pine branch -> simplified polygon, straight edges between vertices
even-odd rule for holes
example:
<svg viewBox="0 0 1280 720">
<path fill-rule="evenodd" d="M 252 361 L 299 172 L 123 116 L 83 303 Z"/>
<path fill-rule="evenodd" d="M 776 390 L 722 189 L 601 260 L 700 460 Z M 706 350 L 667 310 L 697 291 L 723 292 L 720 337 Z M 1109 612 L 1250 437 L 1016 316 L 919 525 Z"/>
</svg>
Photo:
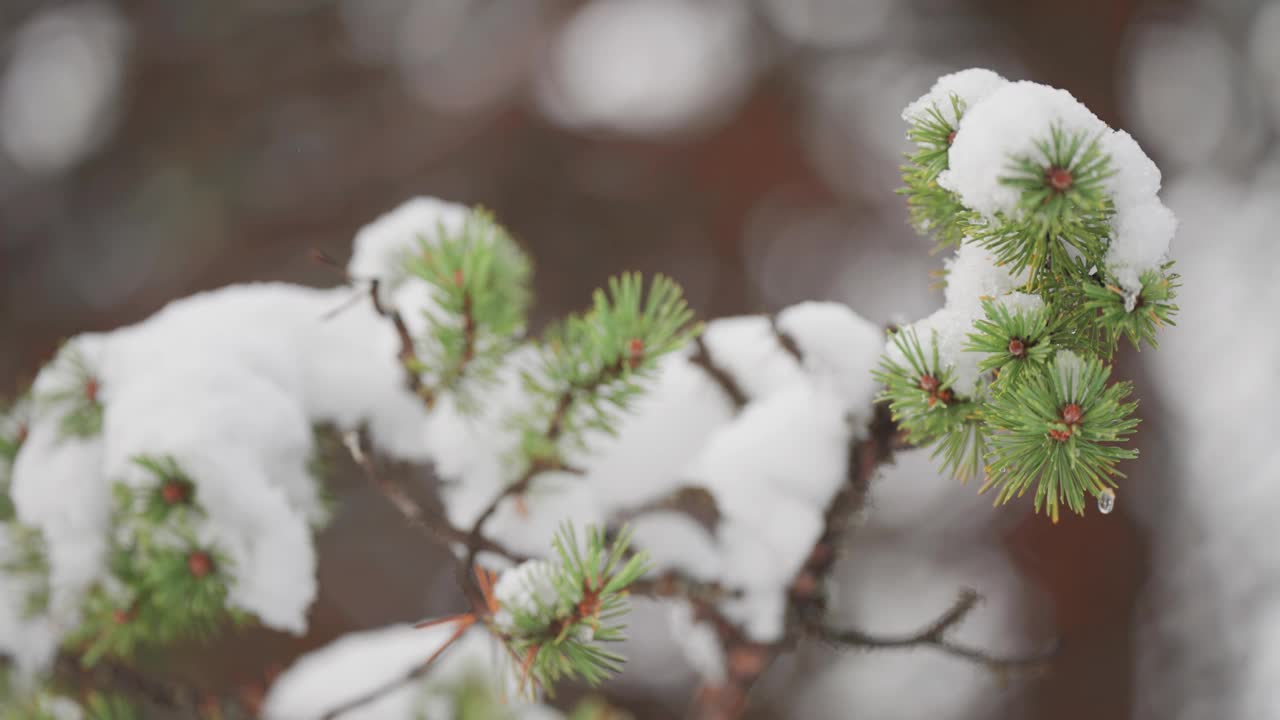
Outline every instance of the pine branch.
<svg viewBox="0 0 1280 720">
<path fill-rule="evenodd" d="M 702 369 L 721 389 L 734 405 L 735 411 L 744 408 L 750 399 L 733 376 L 714 362 L 709 349 L 703 337 L 699 336 L 693 340 L 695 351 L 689 358 L 690 363 Z"/>
<path fill-rule="evenodd" d="M 391 321 L 400 343 L 398 358 L 404 370 L 405 384 L 407 388 L 422 399 L 429 409 L 433 407 L 436 400 L 434 392 L 424 384 L 415 368 L 422 365 L 416 351 L 414 341 L 402 316 L 396 308 L 387 306 L 382 303 L 379 292 L 381 281 L 377 278 L 370 280 L 368 293 L 375 311 L 381 316 Z"/>
<path fill-rule="evenodd" d="M 804 366 L 804 355 L 794 337 L 780 327 L 777 316 L 772 314 L 770 317 L 770 326 L 773 333 L 779 344 L 800 366 Z"/>
<path fill-rule="evenodd" d="M 349 431 L 343 434 L 343 443 L 369 483 L 384 496 L 408 523 L 428 536 L 431 540 L 448 548 L 455 544 L 467 547 L 475 546 L 478 551 L 489 552 L 507 559 L 515 564 L 528 559 L 511 551 L 495 541 L 485 537 L 472 538 L 470 534 L 454 526 L 440 514 L 429 512 L 400 486 L 379 473 L 375 462 L 367 448 L 367 442 L 363 434 L 355 431 Z"/>
<path fill-rule="evenodd" d="M 1013 670 L 1041 669 L 1049 663 L 1059 650 L 1056 645 L 1042 652 L 1019 656 L 1001 656 L 948 639 L 947 634 L 962 623 L 982 599 L 975 591 L 966 589 L 960 593 L 955 603 L 932 623 L 916 633 L 898 636 L 877 635 L 854 629 L 836 629 L 815 622 L 806 627 L 815 636 L 836 646 L 860 649 L 905 649 L 925 647 L 934 649 L 950 656 L 980 664 L 993 671 L 1002 672 Z"/>
</svg>

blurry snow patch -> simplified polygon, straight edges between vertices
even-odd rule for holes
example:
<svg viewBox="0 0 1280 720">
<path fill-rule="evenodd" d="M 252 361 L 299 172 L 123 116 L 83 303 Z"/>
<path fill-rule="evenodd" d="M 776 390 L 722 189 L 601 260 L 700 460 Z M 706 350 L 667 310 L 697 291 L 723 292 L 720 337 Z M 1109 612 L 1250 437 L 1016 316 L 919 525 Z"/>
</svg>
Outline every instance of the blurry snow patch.
<svg viewBox="0 0 1280 720">
<path fill-rule="evenodd" d="M 771 21 L 783 36 L 795 44 L 829 49 L 844 48 L 865 44 L 878 38 L 887 29 L 894 7 L 893 0 L 765 0 L 763 6 Z"/>
<path fill-rule="evenodd" d="M 959 100 L 962 109 L 971 107 L 1005 85 L 1009 82 L 993 71 L 982 68 L 972 68 L 945 75 L 939 78 L 927 94 L 908 105 L 902 112 L 902 119 L 910 124 L 927 118 L 931 109 L 936 109 L 949 119 L 954 119 L 953 102 Z"/>
<path fill-rule="evenodd" d="M 98 146 L 110 131 L 124 75 L 124 57 L 128 42 L 128 26 L 112 6 L 98 1 L 51 7 L 37 14 L 19 28 L 13 40 L 11 59 L 0 84 L 0 144 L 16 165 L 33 173 L 53 173 L 73 167 Z"/>
<path fill-rule="evenodd" d="M 837 584 L 830 615 L 830 624 L 890 636 L 918 632 L 953 606 L 961 588 L 974 588 L 984 599 L 949 636 L 953 640 L 1003 656 L 1040 649 L 1020 646 L 1023 586 L 1003 554 L 995 552 L 948 552 L 943 544 L 930 553 L 913 550 L 902 551 L 884 543 L 864 547 L 855 537 L 850 558 L 840 563 L 833 582 Z M 907 650 L 840 651 L 814 649 L 820 657 L 801 658 L 797 681 L 806 683 L 788 693 L 789 699 L 800 704 L 792 717 L 845 717 L 851 707 L 867 718 L 986 718 L 1002 716 L 1000 708 L 1011 697 L 996 675 L 982 665 L 923 648 Z"/>
<path fill-rule="evenodd" d="M 1248 48 L 1269 113 L 1272 128 L 1280 132 L 1280 41 L 1280 2 L 1273 1 L 1262 5 L 1254 19 Z"/>
<path fill-rule="evenodd" d="M 1120 95 L 1128 104 L 1128 112 L 1142 137 L 1150 141 L 1160 156 L 1178 164 L 1195 165 L 1210 162 L 1226 140 L 1235 120 L 1233 116 L 1236 106 L 1233 52 L 1222 35 L 1208 23 L 1195 24 L 1153 23 L 1140 28 L 1131 39 L 1131 56 L 1126 81 L 1126 91 Z"/>
<path fill-rule="evenodd" d="M 1152 533 L 1153 579 L 1145 595 L 1135 718 L 1142 720 L 1195 720 L 1208 717 L 1255 718 L 1276 717 L 1280 707 L 1275 678 L 1280 666 L 1280 555 L 1274 551 L 1275 517 L 1280 511 L 1280 452 L 1275 441 L 1274 398 L 1280 391 L 1275 359 L 1280 353 L 1280 337 L 1273 331 L 1280 290 L 1273 277 L 1280 255 L 1274 237 L 1280 214 L 1274 191 L 1280 184 L 1280 163 L 1274 155 L 1248 183 L 1204 172 L 1181 179 L 1171 186 L 1171 204 L 1184 220 L 1179 246 L 1179 266 L 1184 268 L 1176 328 L 1161 339 L 1160 352 L 1144 356 L 1152 370 L 1162 411 L 1152 460 L 1157 463 L 1148 480 L 1133 486 L 1133 508 L 1148 524 Z"/>
<path fill-rule="evenodd" d="M 462 114 L 471 113 L 510 97 L 524 81 L 534 60 L 547 16 L 543 0 L 525 0 L 513 3 L 486 3 L 473 0 L 343 0 L 338 3 L 338 15 L 344 27 L 352 53 L 364 63 L 394 66 L 411 96 L 433 109 Z"/>
<path fill-rule="evenodd" d="M 399 626 L 349 634 L 303 657 L 278 678 L 265 699 L 263 717 L 267 720 L 297 720 L 320 717 L 351 700 L 402 677 L 439 650 L 453 634 L 455 625 L 446 624 L 423 629 Z M 343 720 L 414 720 L 429 708 L 428 717 L 452 717 L 449 690 L 465 682 L 487 681 L 495 691 L 514 699 L 518 694 L 518 678 L 499 641 L 483 629 L 470 629 L 434 662 L 430 672 L 369 703 L 337 716 Z M 528 720 L 558 718 L 559 714 L 547 709 L 510 700 L 514 718 Z"/>
<path fill-rule="evenodd" d="M 548 75 L 540 85 L 539 99 L 545 112 L 555 121 L 571 128 L 605 128 L 626 133 L 659 134 L 705 123 L 731 110 L 740 98 L 752 73 L 749 39 L 749 20 L 743 4 L 730 0 L 600 0 L 584 5 L 567 23 L 553 45 Z"/>
</svg>

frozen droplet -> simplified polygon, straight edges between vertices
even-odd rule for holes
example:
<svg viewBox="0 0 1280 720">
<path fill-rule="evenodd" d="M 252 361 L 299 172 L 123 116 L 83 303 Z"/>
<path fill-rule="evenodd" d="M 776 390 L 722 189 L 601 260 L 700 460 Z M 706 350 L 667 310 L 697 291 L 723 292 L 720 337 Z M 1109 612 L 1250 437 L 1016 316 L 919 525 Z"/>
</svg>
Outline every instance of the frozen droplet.
<svg viewBox="0 0 1280 720">
<path fill-rule="evenodd" d="M 1098 269 L 1096 264 L 1093 264 L 1087 273 L 1091 276 L 1092 276 L 1096 274 L 1097 270 Z"/>
<path fill-rule="evenodd" d="M 1124 292 L 1124 306 L 1126 312 L 1131 312 L 1135 309 L 1138 296 L 1136 293 L 1128 292 Z"/>
<path fill-rule="evenodd" d="M 1105 514 L 1109 514 L 1114 510 L 1116 499 L 1116 495 L 1113 490 L 1107 489 L 1101 492 L 1097 497 L 1097 506 L 1100 513 Z"/>
</svg>

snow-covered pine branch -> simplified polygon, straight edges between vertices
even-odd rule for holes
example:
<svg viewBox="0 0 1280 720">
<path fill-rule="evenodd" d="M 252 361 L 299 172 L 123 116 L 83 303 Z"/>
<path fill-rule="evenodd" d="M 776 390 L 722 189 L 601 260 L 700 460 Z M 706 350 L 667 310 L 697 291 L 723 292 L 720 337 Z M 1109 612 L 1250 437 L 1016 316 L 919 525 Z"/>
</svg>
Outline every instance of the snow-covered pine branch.
<svg viewBox="0 0 1280 720">
<path fill-rule="evenodd" d="M 505 231 L 483 212 L 428 198 L 413 199 L 358 232 L 343 288 L 320 290 L 276 284 L 236 286 L 180 300 L 138 325 L 71 338 L 0 424 L 0 478 L 11 504 L 0 504 L 0 651 L 12 657 L 20 693 L 29 698 L 59 658 L 120 660 L 240 620 L 301 634 L 316 593 L 314 532 L 327 518 L 320 479 L 312 471 L 316 428 L 336 428 L 368 474 L 408 519 L 426 526 L 453 550 L 470 606 L 424 630 L 398 626 L 354 635 L 303 659 L 277 682 L 264 707 L 267 717 L 404 717 L 526 691 L 549 692 L 561 676 L 600 681 L 620 665 L 600 644 L 613 639 L 629 592 L 664 599 L 690 663 L 705 677 L 704 716 L 735 717 L 772 659 L 808 635 L 860 647 L 926 646 L 1000 670 L 1043 657 L 997 655 L 949 638 L 975 605 L 968 593 L 917 633 L 895 636 L 835 625 L 826 614 L 830 575 L 846 533 L 862 516 L 872 476 L 905 444 L 931 445 L 958 476 L 984 475 L 1004 502 L 1036 485 L 1036 507 L 1082 509 L 1085 494 L 1108 501 L 1134 420 L 1125 384 L 1108 384 L 1109 360 L 1121 335 L 1146 343 L 1174 311 L 1167 249 L 1175 222 L 1158 198 L 1159 172 L 1127 134 L 1111 130 L 1065 92 L 972 70 L 947 76 L 903 113 L 918 149 L 903 172 L 911 215 L 921 229 L 954 246 L 943 309 L 891 335 L 837 303 L 803 303 L 770 316 L 730 318 L 695 326 L 675 284 L 625 275 L 598 292 L 590 309 L 533 338 L 525 333 L 529 264 Z M 431 518 L 377 473 L 383 457 L 431 464 L 443 481 L 444 517 Z M 502 706 L 516 717 L 555 717 L 551 710 L 515 701 Z"/>
</svg>

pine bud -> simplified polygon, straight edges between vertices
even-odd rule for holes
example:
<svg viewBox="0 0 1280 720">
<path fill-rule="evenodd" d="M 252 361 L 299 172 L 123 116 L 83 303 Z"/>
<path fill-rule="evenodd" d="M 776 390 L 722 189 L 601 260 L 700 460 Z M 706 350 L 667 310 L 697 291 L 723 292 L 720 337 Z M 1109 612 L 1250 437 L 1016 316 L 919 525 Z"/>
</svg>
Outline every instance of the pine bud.
<svg viewBox="0 0 1280 720">
<path fill-rule="evenodd" d="M 939 384 L 938 380 L 931 375 L 923 375 L 919 381 L 919 388 L 932 394 L 937 391 Z"/>
<path fill-rule="evenodd" d="M 1060 415 L 1062 420 L 1067 424 L 1072 426 L 1077 425 L 1081 422 L 1083 413 L 1082 408 L 1077 404 L 1073 403 L 1069 403 L 1062 408 Z"/>
<path fill-rule="evenodd" d="M 93 377 L 89 377 L 86 381 L 83 390 L 86 400 L 92 403 L 97 401 L 100 387 L 97 379 Z"/>
<path fill-rule="evenodd" d="M 1023 358 L 1026 354 L 1026 350 L 1024 342 L 1018 338 L 1013 338 L 1009 341 L 1008 348 L 1009 354 L 1017 358 Z"/>
<path fill-rule="evenodd" d="M 131 613 L 128 609 L 118 608 L 112 611 L 112 619 L 115 624 L 120 625 L 128 623 L 131 619 Z"/>
<path fill-rule="evenodd" d="M 462 269 L 455 269 L 453 273 L 453 281 L 456 287 L 461 288 L 464 283 L 464 275 Z"/>
<path fill-rule="evenodd" d="M 639 365 L 643 358 L 644 350 L 645 350 L 643 340 L 637 338 L 629 341 L 628 346 L 628 366 L 633 370 Z"/>
<path fill-rule="evenodd" d="M 213 569 L 213 563 L 208 554 L 200 551 L 197 551 L 190 554 L 187 559 L 187 563 L 189 570 L 194 577 L 198 578 L 202 578 L 208 575 Z"/>
<path fill-rule="evenodd" d="M 957 131 L 953 130 L 947 135 L 947 142 L 948 146 L 952 145 L 956 137 Z"/>
<path fill-rule="evenodd" d="M 1057 167 L 1051 167 L 1046 171 L 1045 180 L 1050 187 L 1059 192 L 1065 192 L 1072 187 L 1074 180 L 1072 173 L 1069 169 Z"/>
<path fill-rule="evenodd" d="M 187 489 L 181 482 L 171 480 L 164 483 L 161 489 L 161 493 L 163 501 L 170 505 L 176 505 L 185 502 L 187 498 Z"/>
<path fill-rule="evenodd" d="M 29 428 L 26 422 L 19 424 L 16 437 L 16 443 L 19 445 L 23 444 L 26 440 L 29 433 Z"/>
</svg>

